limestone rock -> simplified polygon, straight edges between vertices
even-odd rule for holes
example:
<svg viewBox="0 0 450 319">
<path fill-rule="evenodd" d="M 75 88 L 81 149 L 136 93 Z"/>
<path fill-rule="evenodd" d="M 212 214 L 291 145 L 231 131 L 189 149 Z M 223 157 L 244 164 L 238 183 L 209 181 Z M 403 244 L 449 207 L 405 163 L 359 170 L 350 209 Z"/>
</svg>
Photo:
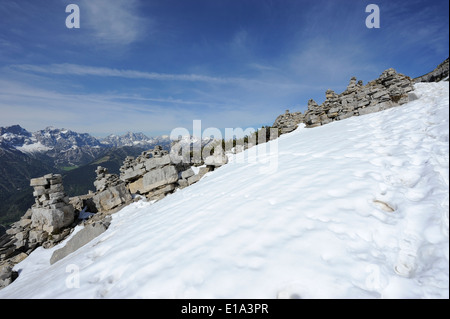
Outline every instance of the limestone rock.
<svg viewBox="0 0 450 319">
<path fill-rule="evenodd" d="M 96 206 L 99 211 L 107 211 L 112 209 L 118 206 L 126 203 L 131 201 L 132 197 L 125 185 L 123 183 L 116 186 L 109 187 L 109 188 L 93 196 L 93 200 Z"/>
<path fill-rule="evenodd" d="M 170 165 L 157 170 L 153 170 L 147 173 L 143 176 L 142 183 L 142 188 L 141 193 L 147 193 L 156 188 L 163 185 L 167 184 L 176 183 L 178 180 L 178 172 L 175 167 Z"/>
<path fill-rule="evenodd" d="M 439 65 L 432 71 L 424 75 L 414 79 L 415 83 L 424 82 L 437 82 L 449 77 L 449 58 L 448 58 Z"/>
<path fill-rule="evenodd" d="M 50 260 L 50 264 L 53 264 L 58 261 L 62 259 L 88 243 L 92 240 L 97 237 L 101 234 L 106 231 L 110 223 L 110 218 L 102 222 L 93 223 L 86 226 L 71 237 L 64 247 L 54 251 L 52 255 Z"/>
<path fill-rule="evenodd" d="M 44 228 L 50 233 L 56 232 L 65 227 L 69 226 L 74 220 L 74 209 L 72 205 L 68 205 L 59 209 L 40 208 L 34 207 L 32 209 L 32 217 L 31 219 L 33 228 L 37 228 L 40 227 Z"/>
<path fill-rule="evenodd" d="M 209 156 L 205 159 L 205 165 L 210 166 L 219 167 L 224 165 L 228 163 L 228 158 L 226 155 L 220 154 L 219 155 L 215 155 Z"/>
</svg>

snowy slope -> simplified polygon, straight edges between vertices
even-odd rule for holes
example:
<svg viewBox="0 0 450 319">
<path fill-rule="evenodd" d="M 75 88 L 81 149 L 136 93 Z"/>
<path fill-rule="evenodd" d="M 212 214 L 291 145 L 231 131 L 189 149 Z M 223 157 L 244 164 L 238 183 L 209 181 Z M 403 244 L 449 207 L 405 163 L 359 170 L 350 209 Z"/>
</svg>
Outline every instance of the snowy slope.
<svg viewBox="0 0 450 319">
<path fill-rule="evenodd" d="M 356 117 L 312 129 L 301 128 L 265 145 L 258 145 L 270 152 L 267 158 L 276 169 L 260 170 L 270 165 L 258 157 L 252 162 L 238 163 L 236 159 L 193 185 L 175 193 L 154 204 L 143 201 L 130 205 L 114 215 L 112 224 L 106 232 L 79 250 L 51 266 L 49 260 L 52 250 L 38 249 L 15 268 L 21 273 L 14 283 L 0 291 L 0 298 L 279 298 L 449 298 L 449 114 L 448 83 L 433 84 L 416 84 L 416 92 L 421 98 L 400 107 L 361 117 Z"/>
</svg>

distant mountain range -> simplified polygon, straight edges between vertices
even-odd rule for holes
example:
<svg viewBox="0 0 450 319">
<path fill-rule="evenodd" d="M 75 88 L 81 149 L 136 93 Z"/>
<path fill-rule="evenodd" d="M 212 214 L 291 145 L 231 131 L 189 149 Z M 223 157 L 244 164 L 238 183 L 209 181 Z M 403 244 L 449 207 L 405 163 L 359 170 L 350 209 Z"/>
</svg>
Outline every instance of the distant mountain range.
<svg viewBox="0 0 450 319">
<path fill-rule="evenodd" d="M 156 145 L 170 145 L 170 141 L 169 136 L 162 136 L 150 138 L 141 133 L 135 133 L 129 132 L 121 136 L 115 135 L 110 135 L 105 138 L 99 139 L 87 133 L 79 133 L 69 130 L 50 127 L 32 133 L 18 125 L 7 127 L 0 127 L 0 149 L 8 151 L 19 151 L 34 158 L 39 157 L 42 159 L 42 155 L 52 162 L 54 166 L 59 168 L 83 165 L 89 163 L 103 153 L 113 148 L 118 148 L 126 146 L 138 146 L 144 148 L 152 148 Z"/>
<path fill-rule="evenodd" d="M 93 187 L 95 165 L 100 164 L 108 168 L 114 173 L 119 173 L 118 169 L 127 155 L 135 156 L 146 150 L 153 149 L 157 144 L 166 149 L 170 148 L 170 140 L 169 136 L 148 137 L 141 133 L 135 133 L 129 132 L 123 135 L 110 135 L 105 138 L 96 138 L 86 133 L 79 133 L 66 129 L 61 129 L 50 127 L 34 132 L 30 132 L 18 125 L 6 127 L 0 127 L 0 224 L 7 224 L 22 216 L 33 203 L 32 190 L 29 186 L 29 179 L 51 173 L 62 173 L 65 179 L 70 180 L 66 190 L 69 195 L 75 195 L 79 192 L 84 192 L 88 189 Z"/>
</svg>

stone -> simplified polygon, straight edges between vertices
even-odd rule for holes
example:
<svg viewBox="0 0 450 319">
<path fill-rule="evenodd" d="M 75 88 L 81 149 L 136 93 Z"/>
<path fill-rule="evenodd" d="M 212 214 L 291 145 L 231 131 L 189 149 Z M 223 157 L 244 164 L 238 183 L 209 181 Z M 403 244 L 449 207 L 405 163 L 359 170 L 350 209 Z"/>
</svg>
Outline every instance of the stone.
<svg viewBox="0 0 450 319">
<path fill-rule="evenodd" d="M 74 252 L 94 239 L 107 230 L 109 224 L 104 223 L 100 222 L 95 222 L 97 223 L 90 224 L 86 226 L 71 237 L 67 242 L 65 246 L 59 249 L 54 251 L 50 259 L 50 263 L 51 265 L 62 259 L 70 254 Z"/>
<path fill-rule="evenodd" d="M 50 185 L 54 185 L 61 184 L 62 182 L 62 176 L 59 174 L 54 174 L 49 180 Z"/>
<path fill-rule="evenodd" d="M 139 169 L 129 169 L 122 174 L 121 176 L 121 180 L 126 181 L 131 181 L 136 179 L 146 173 L 146 170 L 143 168 Z"/>
<path fill-rule="evenodd" d="M 141 192 L 144 188 L 143 183 L 143 177 L 142 177 L 137 180 L 128 184 L 127 183 L 127 187 L 130 193 L 133 194 L 141 194 Z"/>
<path fill-rule="evenodd" d="M 45 186 L 49 185 L 49 184 L 48 180 L 44 177 L 39 177 L 41 178 L 35 178 L 30 180 L 30 186 L 34 187 L 35 186 Z"/>
<path fill-rule="evenodd" d="M 326 99 L 329 99 L 337 97 L 336 93 L 332 90 L 331 91 L 330 89 L 326 91 Z"/>
<path fill-rule="evenodd" d="M 207 166 L 205 167 L 200 167 L 198 175 L 202 176 L 211 171 L 211 168 Z"/>
<path fill-rule="evenodd" d="M 29 242 L 33 242 L 42 243 L 46 241 L 48 237 L 48 233 L 42 230 L 31 230 L 29 233 Z"/>
<path fill-rule="evenodd" d="M 203 176 L 199 174 L 192 176 L 188 178 L 188 184 L 191 185 L 199 181 Z"/>
<path fill-rule="evenodd" d="M 24 260 L 24 259 L 28 257 L 28 255 L 26 253 L 22 252 L 17 255 L 9 259 L 9 261 L 13 263 L 13 264 L 17 264 Z"/>
<path fill-rule="evenodd" d="M 5 287 L 12 283 L 18 276 L 18 272 L 13 271 L 13 266 L 15 265 L 11 262 L 7 262 L 0 265 L 0 289 Z"/>
<path fill-rule="evenodd" d="M 188 180 L 184 179 L 180 179 L 179 181 L 178 179 L 178 184 L 180 188 L 184 188 L 188 186 L 189 186 Z"/>
<path fill-rule="evenodd" d="M 191 169 L 193 168 L 189 168 L 188 170 L 182 172 L 181 175 L 182 179 L 187 179 L 195 174 L 193 170 Z"/>
<path fill-rule="evenodd" d="M 174 190 L 175 190 L 175 184 L 170 184 L 163 186 L 154 190 L 149 193 L 148 192 L 147 198 L 150 199 L 159 199 L 163 197 Z"/>
<path fill-rule="evenodd" d="M 131 201 L 132 197 L 125 185 L 126 184 L 120 184 L 109 188 L 93 196 L 93 200 L 96 206 L 99 211 L 107 211 L 112 209 L 118 206 L 126 203 Z"/>
<path fill-rule="evenodd" d="M 219 167 L 224 165 L 228 163 L 228 157 L 225 155 L 224 155 L 218 154 L 220 155 L 216 155 L 208 156 L 205 160 L 205 165 L 210 166 Z"/>
<path fill-rule="evenodd" d="M 59 209 L 40 208 L 32 207 L 32 227 L 42 226 L 49 230 L 50 233 L 56 232 L 65 227 L 69 226 L 74 220 L 74 210 L 73 206 L 69 205 Z"/>
<path fill-rule="evenodd" d="M 415 84 L 416 83 L 423 82 L 438 82 L 443 80 L 449 76 L 449 58 L 445 60 L 432 71 L 424 75 L 414 79 Z"/>
<path fill-rule="evenodd" d="M 147 171 L 149 171 L 153 169 L 167 165 L 171 163 L 171 160 L 170 155 L 165 155 L 161 157 L 156 157 L 148 159 L 145 163 L 145 167 Z"/>
<path fill-rule="evenodd" d="M 141 178 L 135 182 L 128 184 L 128 187 L 131 193 L 145 194 L 161 186 L 168 184 L 176 183 L 178 180 L 178 172 L 174 165 L 169 165 L 163 167 L 159 169 L 155 169 L 148 172 Z"/>
<path fill-rule="evenodd" d="M 12 227 L 6 230 L 6 234 L 10 235 L 14 235 L 18 233 L 19 231 L 20 233 L 20 229 L 15 227 Z"/>
</svg>

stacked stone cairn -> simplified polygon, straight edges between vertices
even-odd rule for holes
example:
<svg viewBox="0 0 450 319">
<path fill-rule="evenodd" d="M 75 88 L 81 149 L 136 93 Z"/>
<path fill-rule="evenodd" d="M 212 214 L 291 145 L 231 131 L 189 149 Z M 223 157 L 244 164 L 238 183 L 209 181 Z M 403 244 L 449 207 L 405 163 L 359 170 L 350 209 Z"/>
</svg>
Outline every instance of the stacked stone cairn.
<svg viewBox="0 0 450 319">
<path fill-rule="evenodd" d="M 304 115 L 300 112 L 298 112 L 290 113 L 289 110 L 285 110 L 287 111 L 283 114 L 277 117 L 273 126 L 280 129 L 280 134 L 285 134 L 291 132 L 297 128 L 298 124 L 303 122 L 304 120 Z"/>
<path fill-rule="evenodd" d="M 176 189 L 179 176 L 179 171 L 183 169 L 184 165 L 177 165 L 172 162 L 168 151 L 162 149 L 161 146 L 157 146 L 152 150 L 146 151 L 136 158 L 130 157 L 126 158 L 123 165 L 120 169 L 120 179 L 125 182 L 130 193 L 144 195 L 149 199 L 153 200 L 162 198 Z"/>
<path fill-rule="evenodd" d="M 124 182 L 120 179 L 118 175 L 114 174 L 109 174 L 107 169 L 98 165 L 96 172 L 97 176 L 94 182 L 94 186 L 96 187 L 96 193 L 92 197 L 92 201 L 93 201 L 98 212 L 103 213 L 110 211 L 115 208 L 119 207 L 132 201 L 132 197 L 127 188 Z"/>
<path fill-rule="evenodd" d="M 407 103 L 412 98 L 410 94 L 414 89 L 413 87 L 414 81 L 410 78 L 397 72 L 392 68 L 383 72 L 379 78 L 364 85 L 353 76 L 346 90 L 342 94 L 337 94 L 332 90 L 327 90 L 325 94 L 326 99 L 320 106 L 312 99 L 308 101 L 308 109 L 304 114 L 287 112 L 277 118 L 273 126 L 281 129 L 282 134 L 288 133 L 296 129 L 299 123 L 305 123 L 307 127 L 317 127 L 331 122 L 345 119 L 354 116 L 363 115 L 384 110 Z"/>
<path fill-rule="evenodd" d="M 24 259 L 35 249 L 40 246 L 47 248 L 53 247 L 71 233 L 75 217 L 75 211 L 73 206 L 69 202 L 69 197 L 65 194 L 62 182 L 62 176 L 58 174 L 49 174 L 42 177 L 32 179 L 30 183 L 34 190 L 35 203 L 18 222 L 13 223 L 4 235 L 0 236 L 0 288 L 7 286 L 16 278 L 18 274 L 12 270 L 15 265 Z"/>
</svg>

